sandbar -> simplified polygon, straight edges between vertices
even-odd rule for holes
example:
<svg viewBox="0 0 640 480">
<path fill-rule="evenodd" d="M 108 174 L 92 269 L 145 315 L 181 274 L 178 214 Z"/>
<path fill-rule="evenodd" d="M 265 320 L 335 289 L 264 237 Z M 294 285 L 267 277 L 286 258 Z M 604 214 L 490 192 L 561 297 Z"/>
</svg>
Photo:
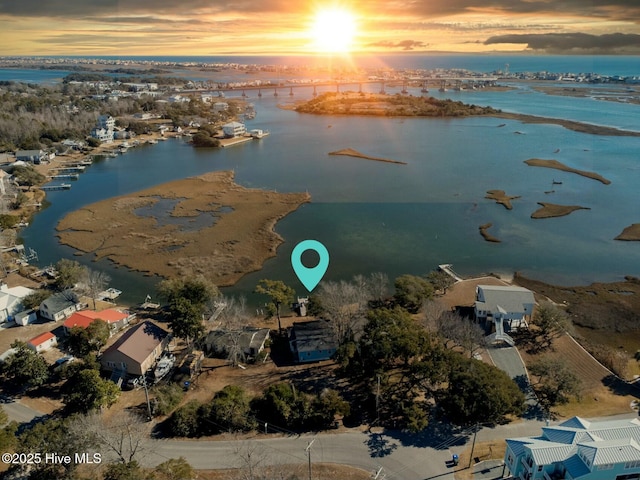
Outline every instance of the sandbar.
<svg viewBox="0 0 640 480">
<path fill-rule="evenodd" d="M 162 184 L 136 193 L 117 197 L 91 204 L 69 214 L 60 221 L 56 228 L 61 242 L 83 252 L 95 254 L 96 259 L 108 258 L 115 263 L 146 274 L 170 278 L 189 275 L 203 275 L 219 286 L 232 285 L 247 273 L 259 270 L 266 259 L 275 256 L 277 247 L 284 241 L 273 229 L 277 221 L 310 200 L 309 193 L 281 193 L 246 188 L 234 183 L 234 172 L 220 171 Z M 160 201 L 171 203 L 170 212 L 154 207 Z"/>
<path fill-rule="evenodd" d="M 512 200 L 520 198 L 520 196 L 509 196 L 502 190 L 489 190 L 484 198 L 494 200 L 499 204 L 502 204 L 507 210 L 512 210 L 512 206 L 511 201 Z"/>
<path fill-rule="evenodd" d="M 610 185 L 611 181 L 594 172 L 585 171 L 572 168 L 567 166 L 556 160 L 548 160 L 533 158 L 534 159 L 529 159 L 523 162 L 530 166 L 535 166 L 555 169 L 571 173 L 573 173 L 592 179 L 599 181 L 606 185 Z"/>
<path fill-rule="evenodd" d="M 573 131 L 595 135 L 616 136 L 640 136 L 640 131 L 622 130 L 617 128 L 591 124 L 578 122 L 570 120 L 555 118 L 536 116 L 517 113 L 500 112 L 492 114 L 492 116 L 500 118 L 517 120 L 523 123 L 534 124 L 552 124 L 559 125 L 565 128 Z"/>
<path fill-rule="evenodd" d="M 636 223 L 629 226 L 624 229 L 622 233 L 615 237 L 615 240 L 630 241 L 640 241 L 640 223 Z"/>
<path fill-rule="evenodd" d="M 531 218 L 536 219 L 550 218 L 564 216 L 568 215 L 573 212 L 577 210 L 591 210 L 587 207 L 577 206 L 560 205 L 541 202 L 537 203 L 543 207 L 531 214 Z"/>
<path fill-rule="evenodd" d="M 501 243 L 501 240 L 489 234 L 487 230 L 493 226 L 492 223 L 488 223 L 481 225 L 479 228 L 480 233 L 485 240 L 489 242 L 497 243 Z"/>
<path fill-rule="evenodd" d="M 384 158 L 369 156 L 351 148 L 343 149 L 329 153 L 329 155 L 341 155 L 359 158 L 375 161 L 382 162 L 404 165 L 408 164 L 405 162 L 398 161 Z"/>
</svg>

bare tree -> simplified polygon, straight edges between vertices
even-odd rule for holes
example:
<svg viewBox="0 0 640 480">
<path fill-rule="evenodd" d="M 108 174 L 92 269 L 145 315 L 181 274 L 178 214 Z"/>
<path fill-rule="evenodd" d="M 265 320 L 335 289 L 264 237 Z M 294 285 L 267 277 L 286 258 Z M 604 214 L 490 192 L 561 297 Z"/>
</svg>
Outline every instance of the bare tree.
<svg viewBox="0 0 640 480">
<path fill-rule="evenodd" d="M 85 268 L 80 280 L 81 288 L 93 301 L 93 309 L 96 310 L 96 301 L 100 293 L 106 289 L 111 279 L 109 275 L 102 271 L 94 270 L 87 268 Z"/>
<path fill-rule="evenodd" d="M 449 311 L 446 305 L 440 301 L 432 299 L 425 301 L 421 310 L 421 320 L 424 327 L 428 330 L 439 334 L 440 322 L 442 315 Z"/>
<path fill-rule="evenodd" d="M 472 357 L 479 350 L 485 346 L 485 333 L 481 326 L 466 318 L 462 318 L 458 313 L 451 311 L 444 311 L 435 321 L 437 333 L 442 340 L 446 348 L 460 348 Z"/>
<path fill-rule="evenodd" d="M 226 306 L 219 317 L 221 331 L 225 332 L 225 342 L 227 355 L 227 359 L 234 367 L 246 360 L 240 341 L 245 328 L 249 324 L 250 316 L 246 304 L 246 299 L 243 297 L 238 298 L 232 297 L 222 299 Z"/>
<path fill-rule="evenodd" d="M 125 410 L 120 414 L 107 418 L 101 413 L 93 413 L 75 418 L 70 430 L 76 435 L 93 440 L 87 443 L 97 444 L 114 456 L 122 463 L 128 463 L 145 455 L 144 443 L 149 434 L 147 426 L 142 417 Z"/>
<path fill-rule="evenodd" d="M 236 441 L 234 444 L 234 452 L 239 461 L 238 480 L 259 480 L 264 477 L 260 474 L 260 467 L 265 461 L 265 453 L 256 442 L 246 441 Z"/>
<path fill-rule="evenodd" d="M 324 316 L 329 322 L 335 337 L 339 343 L 343 343 L 359 333 L 364 321 L 368 299 L 368 293 L 363 277 L 356 277 L 353 283 L 343 281 L 337 282 L 325 282 L 321 283 L 317 293 Z"/>
</svg>

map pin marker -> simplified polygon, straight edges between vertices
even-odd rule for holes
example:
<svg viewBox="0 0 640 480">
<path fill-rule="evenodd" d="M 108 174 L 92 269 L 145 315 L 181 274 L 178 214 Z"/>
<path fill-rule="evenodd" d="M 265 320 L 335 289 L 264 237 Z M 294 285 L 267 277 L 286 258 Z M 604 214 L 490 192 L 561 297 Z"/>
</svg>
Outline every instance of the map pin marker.
<svg viewBox="0 0 640 480">
<path fill-rule="evenodd" d="M 298 278 L 305 288 L 310 292 L 315 288 L 322 279 L 327 270 L 329 263 L 329 253 L 325 246 L 321 243 L 315 240 L 304 240 L 295 246 L 291 255 L 291 261 L 293 269 Z M 319 256 L 319 263 L 314 267 L 309 268 L 303 265 L 301 258 L 303 253 L 308 250 L 314 250 Z"/>
</svg>

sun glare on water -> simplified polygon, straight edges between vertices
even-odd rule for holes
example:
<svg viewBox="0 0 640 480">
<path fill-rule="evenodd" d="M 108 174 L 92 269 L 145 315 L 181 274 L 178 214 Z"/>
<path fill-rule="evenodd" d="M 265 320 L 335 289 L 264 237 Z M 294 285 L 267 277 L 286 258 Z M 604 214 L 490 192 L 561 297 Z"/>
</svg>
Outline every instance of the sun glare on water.
<svg viewBox="0 0 640 480">
<path fill-rule="evenodd" d="M 350 51 L 356 32 L 356 23 L 354 15 L 346 10 L 338 8 L 331 8 L 322 10 L 316 13 L 314 21 L 311 29 L 311 33 L 314 43 L 314 47 L 318 52 L 337 53 L 345 53 Z"/>
</svg>

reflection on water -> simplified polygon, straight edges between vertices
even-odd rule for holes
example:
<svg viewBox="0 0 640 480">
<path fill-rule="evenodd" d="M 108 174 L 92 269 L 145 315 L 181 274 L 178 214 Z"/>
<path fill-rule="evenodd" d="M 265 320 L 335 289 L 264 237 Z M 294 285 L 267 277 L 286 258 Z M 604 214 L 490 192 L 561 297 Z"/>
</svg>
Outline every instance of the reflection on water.
<svg viewBox="0 0 640 480">
<path fill-rule="evenodd" d="M 59 245 L 52 233 L 60 218 L 83 205 L 114 196 L 128 194 L 168 181 L 216 170 L 234 170 L 236 182 L 248 187 L 289 192 L 310 192 L 313 201 L 277 223 L 276 230 L 286 239 L 275 258 L 267 261 L 262 271 L 245 276 L 230 292 L 250 293 L 260 278 L 278 278 L 294 285 L 299 292 L 305 292 L 291 270 L 289 256 L 294 244 L 308 238 L 320 240 L 330 250 L 331 260 L 326 279 L 351 278 L 354 274 L 383 271 L 391 278 L 400 273 L 424 274 L 440 263 L 452 263 L 460 274 L 520 271 L 537 279 L 565 284 L 617 280 L 626 275 L 640 275 L 640 250 L 637 243 L 612 240 L 626 226 L 639 222 L 640 138 L 595 136 L 570 131 L 556 125 L 528 124 L 491 118 L 413 119 L 329 117 L 299 114 L 277 108 L 278 99 L 267 96 L 253 101 L 259 113 L 247 128 L 269 128 L 270 137 L 227 149 L 195 149 L 179 139 L 130 150 L 126 155 L 93 163 L 69 191 L 48 193 L 52 205 L 36 216 L 23 235 L 26 246 L 36 248 L 43 266 L 64 257 L 73 258 L 74 250 Z M 610 102 L 599 102 L 597 111 L 592 99 L 558 99 L 558 105 L 572 105 L 567 115 L 595 123 L 640 125 L 640 106 L 624 105 L 622 110 Z M 459 97 L 465 102 L 503 107 L 511 102 L 527 114 L 545 107 L 550 116 L 561 116 L 554 97 L 515 91 L 498 93 L 486 92 Z M 177 200 L 158 199 L 155 205 L 136 211 L 140 215 L 154 215 L 160 223 L 195 229 L 215 223 L 215 213 L 225 213 L 229 207 L 190 218 L 170 217 Z M 130 301 L 140 301 L 153 286 L 154 280 L 100 263 L 100 267 L 108 268 L 115 287 L 137 296 Z M 523 161 L 532 158 L 555 159 L 573 168 L 597 172 L 612 181 L 611 186 L 569 173 L 527 166 Z M 529 218 L 540 202 L 590 207 L 561 218 L 538 220 Z M 345 157 L 328 156 L 329 152 L 349 147 L 373 156 L 403 160 L 408 165 L 396 165 Z M 510 211 L 483 197 L 492 188 L 519 196 Z M 487 244 L 478 233 L 478 225 L 493 222 L 492 234 L 503 241 L 499 244 Z M 90 255 L 78 258 L 93 267 Z M 563 182 L 547 195 L 554 180 Z"/>
</svg>

